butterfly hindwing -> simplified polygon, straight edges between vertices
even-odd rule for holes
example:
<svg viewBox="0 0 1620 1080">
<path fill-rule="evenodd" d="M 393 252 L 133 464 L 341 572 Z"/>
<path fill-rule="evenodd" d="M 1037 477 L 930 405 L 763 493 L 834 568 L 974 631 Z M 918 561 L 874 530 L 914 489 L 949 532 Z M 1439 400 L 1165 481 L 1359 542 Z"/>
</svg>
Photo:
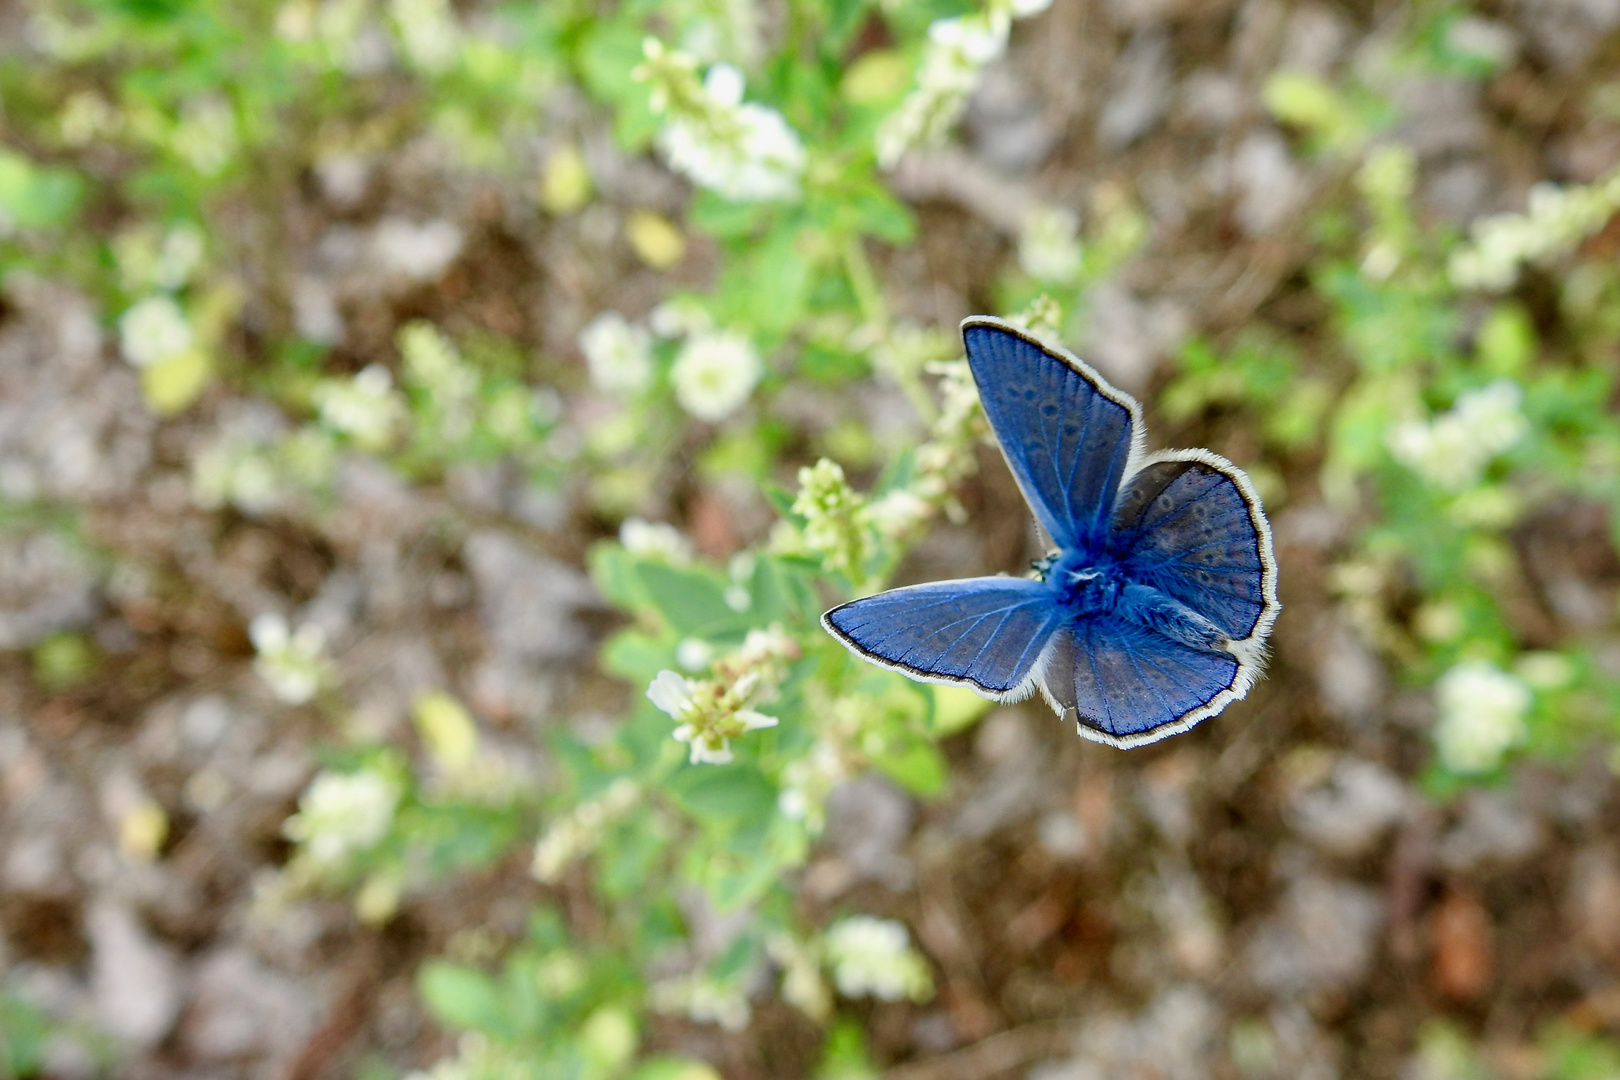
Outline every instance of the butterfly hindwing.
<svg viewBox="0 0 1620 1080">
<path fill-rule="evenodd" d="M 876 594 L 836 607 L 822 616 L 825 629 L 868 660 L 920 679 L 968 684 L 987 696 L 1002 697 L 1019 692 L 1027 683 L 1039 655 L 1061 618 L 1052 593 L 1043 583 L 1022 578 L 988 577 L 917 585 Z"/>
<path fill-rule="evenodd" d="M 1131 579 L 1158 589 L 1198 612 L 1236 642 L 1254 639 L 1268 631 L 1277 614 L 1276 577 L 1269 527 L 1246 475 L 1223 459 L 1206 451 L 1180 451 L 1156 456 L 1128 480 L 1114 510 L 1110 546 Z"/>
<path fill-rule="evenodd" d="M 1045 696 L 1058 712 L 1075 717 L 1080 735 L 1123 748 L 1143 744 L 1187 729 L 1242 694 L 1242 664 L 1231 654 L 1194 649 L 1116 615 L 1077 621 L 1053 634 L 1038 677 Z"/>
<path fill-rule="evenodd" d="M 962 324 L 966 351 L 984 409 L 1010 467 L 1039 521 L 1059 547 L 1094 549 L 1102 539 L 1121 479 L 1132 466 L 1141 427 L 1138 403 L 1113 388 L 1079 360 L 1053 350 L 1001 320 L 971 317 Z"/>
</svg>

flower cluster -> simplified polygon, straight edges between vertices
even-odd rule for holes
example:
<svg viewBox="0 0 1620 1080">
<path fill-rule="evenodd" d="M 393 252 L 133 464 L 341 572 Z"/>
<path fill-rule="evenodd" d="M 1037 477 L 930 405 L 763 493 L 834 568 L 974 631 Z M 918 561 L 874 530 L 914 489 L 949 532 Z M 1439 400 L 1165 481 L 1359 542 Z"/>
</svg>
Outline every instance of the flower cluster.
<svg viewBox="0 0 1620 1080">
<path fill-rule="evenodd" d="M 279 503 L 282 493 L 276 471 L 265 447 L 255 441 L 240 437 L 227 437 L 216 442 L 199 452 L 193 460 L 191 482 L 193 502 L 202 509 L 217 509 L 228 504 L 250 516 L 267 513 Z"/>
<path fill-rule="evenodd" d="M 124 288 L 132 292 L 154 289 L 170 291 L 181 289 L 190 282 L 200 266 L 205 252 L 205 239 L 201 230 L 193 223 L 183 222 L 170 227 L 160 238 L 153 230 L 142 228 L 128 229 L 116 238 L 113 247 L 120 279 Z"/>
<path fill-rule="evenodd" d="M 397 346 L 402 357 L 405 382 L 421 392 L 428 410 L 437 416 L 440 435 L 448 441 L 454 442 L 466 437 L 475 422 L 474 412 L 480 381 L 478 372 L 464 361 L 456 348 L 437 327 L 430 323 L 418 320 L 404 325 L 397 335 Z"/>
<path fill-rule="evenodd" d="M 865 498 L 847 482 L 841 466 L 827 458 L 822 458 L 813 466 L 800 467 L 798 477 L 800 489 L 791 510 L 804 518 L 803 541 L 807 548 L 820 556 L 827 567 L 857 584 L 865 580 L 864 562 L 868 551 L 864 527 Z"/>
<path fill-rule="evenodd" d="M 326 638 L 324 630 L 316 624 L 306 624 L 293 631 L 284 617 L 275 613 L 263 613 L 253 619 L 249 629 L 250 638 L 258 655 L 253 668 L 278 699 L 289 705 L 298 705 L 309 701 L 329 677 L 330 666 L 325 653 Z"/>
<path fill-rule="evenodd" d="M 556 883 L 566 866 L 595 849 L 608 827 L 625 816 L 640 800 L 641 790 L 634 782 L 625 777 L 616 780 L 600 795 L 582 802 L 570 813 L 552 826 L 537 842 L 531 868 L 532 876 L 544 883 Z"/>
<path fill-rule="evenodd" d="M 733 758 L 728 741 L 752 731 L 777 726 L 778 718 L 757 712 L 751 705 L 771 701 L 787 673 L 786 664 L 798 656 L 797 642 L 778 628 L 750 631 L 740 649 L 713 662 L 709 679 L 693 680 L 668 669 L 660 671 L 647 690 L 648 699 L 678 723 L 672 737 L 690 746 L 690 763 L 728 764 Z"/>
<path fill-rule="evenodd" d="M 831 995 L 821 975 L 821 950 L 818 944 L 801 942 L 787 933 L 774 933 L 766 939 L 767 954 L 781 971 L 781 992 L 783 1000 L 799 1009 L 813 1020 L 824 1023 L 832 1011 Z"/>
<path fill-rule="evenodd" d="M 757 350 L 747 336 L 731 331 L 707 331 L 692 335 L 683 345 L 670 372 L 678 402 L 692 416 L 708 422 L 717 422 L 737 411 L 748 399 L 763 374 L 763 366 Z"/>
<path fill-rule="evenodd" d="M 391 0 L 390 11 L 404 55 L 419 70 L 427 74 L 439 74 L 449 69 L 458 56 L 461 44 L 461 29 L 448 0 Z"/>
<path fill-rule="evenodd" d="M 654 375 L 650 332 L 645 328 L 631 323 L 616 311 L 607 311 L 599 315 L 586 326 L 579 336 L 579 346 L 586 359 L 592 386 L 605 393 L 616 395 L 637 395 L 649 386 Z"/>
<path fill-rule="evenodd" d="M 323 379 L 313 390 L 312 398 L 323 425 L 335 432 L 346 436 L 363 449 L 379 452 L 392 446 L 405 413 L 404 404 L 394 387 L 391 373 L 379 364 L 370 364 L 349 380 Z"/>
<path fill-rule="evenodd" d="M 619 541 L 629 554 L 640 559 L 658 561 L 678 566 L 691 562 L 693 552 L 690 540 L 672 525 L 662 522 L 650 522 L 638 517 L 629 517 L 620 526 Z"/>
<path fill-rule="evenodd" d="M 192 325 L 178 302 L 168 295 L 158 294 L 143 299 L 126 310 L 119 319 L 120 348 L 124 359 L 134 367 L 145 368 L 180 355 L 193 347 L 195 335 Z"/>
<path fill-rule="evenodd" d="M 697 62 L 691 55 L 669 50 L 654 37 L 644 41 L 644 63 L 633 73 L 636 80 L 651 83 L 651 108 L 666 119 L 657 139 L 671 168 L 732 201 L 780 201 L 800 198 L 807 156 L 801 139 L 779 112 L 769 107 L 742 100 L 745 86 L 743 73 L 729 64 L 712 64 L 701 83 L 696 76 Z"/>
<path fill-rule="evenodd" d="M 698 1023 L 714 1023 L 728 1031 L 737 1032 L 746 1028 L 751 1018 L 751 1010 L 744 988 L 734 983 L 721 983 L 699 972 L 656 982 L 649 990 L 649 1002 L 655 1010 L 669 1014 L 681 1014 Z"/>
<path fill-rule="evenodd" d="M 1435 685 L 1439 716 L 1434 735 L 1441 763 L 1449 770 L 1470 775 L 1495 770 L 1507 750 L 1524 739 L 1527 733 L 1525 719 L 1532 703 L 1532 692 L 1525 680 L 1482 661 L 1468 661 L 1451 668 Z"/>
<path fill-rule="evenodd" d="M 1040 280 L 1069 284 L 1078 279 L 1083 263 L 1083 253 L 1079 238 L 1080 218 L 1074 211 L 1061 207 L 1037 206 L 1025 214 L 1018 243 L 1018 260 L 1022 269 L 1032 277 Z"/>
<path fill-rule="evenodd" d="M 1476 484 L 1492 459 L 1519 443 L 1529 433 L 1529 424 L 1521 410 L 1522 391 L 1516 383 L 1503 379 L 1460 395 L 1451 411 L 1429 421 L 1411 421 L 1394 426 L 1387 435 L 1387 444 L 1395 458 L 1441 490 L 1460 492 Z"/>
<path fill-rule="evenodd" d="M 961 116 L 985 66 L 1004 54 L 1012 20 L 1036 14 L 1050 6 L 1050 0 L 990 0 L 984 11 L 936 21 L 929 27 L 929 41 L 918 69 L 917 84 L 893 114 L 886 118 L 876 134 L 876 153 L 881 168 L 892 168 L 909 149 L 942 143 Z"/>
<path fill-rule="evenodd" d="M 871 996 L 887 1001 L 906 999 L 919 1002 L 927 1000 L 933 994 L 933 984 L 925 961 L 911 946 L 906 928 L 901 922 L 866 916 L 853 916 L 837 922 L 827 932 L 825 944 L 826 958 L 839 992 L 847 997 Z"/>
<path fill-rule="evenodd" d="M 329 867 L 339 865 L 352 856 L 372 849 L 387 835 L 401 796 L 399 784 L 371 768 L 351 773 L 321 772 L 300 797 L 299 811 L 287 820 L 283 829 L 284 835 L 300 845 L 314 864 Z"/>
<path fill-rule="evenodd" d="M 1620 207 L 1620 170 L 1589 186 L 1562 187 L 1549 183 L 1536 184 L 1530 191 L 1526 213 L 1491 215 L 1474 222 L 1469 243 L 1453 252 L 1448 268 L 1451 281 L 1461 289 L 1501 291 L 1514 286 L 1522 263 L 1543 263 L 1569 252 L 1601 229 Z"/>
</svg>

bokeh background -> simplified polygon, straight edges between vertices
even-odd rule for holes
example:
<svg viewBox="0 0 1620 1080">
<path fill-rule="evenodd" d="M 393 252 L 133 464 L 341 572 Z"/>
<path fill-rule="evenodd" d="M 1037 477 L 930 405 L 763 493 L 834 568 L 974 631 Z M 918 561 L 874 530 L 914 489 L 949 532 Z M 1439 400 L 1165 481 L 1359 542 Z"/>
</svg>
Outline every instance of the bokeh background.
<svg viewBox="0 0 1620 1080">
<path fill-rule="evenodd" d="M 0 1077 L 895 1080 L 1596 1080 L 1620 1076 L 1620 807 L 1617 797 L 1620 276 L 1620 0 L 619 0 L 10 0 L 0 18 Z M 955 325 L 969 313 L 1001 313 L 1073 348 L 1146 403 L 1150 446 L 1209 446 L 1248 469 L 1272 514 L 1284 601 L 1267 682 L 1191 733 L 1129 753 L 1080 742 L 1039 700 L 1002 708 L 860 665 L 815 626 L 824 606 L 890 584 L 1025 569 L 1043 546 L 978 413 Z"/>
</svg>

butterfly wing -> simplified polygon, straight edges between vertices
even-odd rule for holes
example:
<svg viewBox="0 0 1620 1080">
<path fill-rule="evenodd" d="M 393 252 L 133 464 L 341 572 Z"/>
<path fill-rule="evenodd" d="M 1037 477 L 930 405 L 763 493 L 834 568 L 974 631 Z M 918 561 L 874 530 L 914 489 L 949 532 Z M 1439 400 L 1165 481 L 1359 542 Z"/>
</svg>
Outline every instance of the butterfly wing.
<svg viewBox="0 0 1620 1080">
<path fill-rule="evenodd" d="M 1231 654 L 1195 649 L 1118 615 L 1076 621 L 1056 631 L 1051 637 L 1037 677 L 1044 695 L 1059 713 L 1075 718 L 1079 735 L 1122 748 L 1144 744 L 1188 729 L 1245 693 L 1244 664 Z"/>
<path fill-rule="evenodd" d="M 1037 660 L 1061 619 L 1054 595 L 1044 583 L 1021 578 L 987 577 L 916 585 L 880 593 L 838 606 L 822 616 L 823 627 L 861 657 L 920 680 L 967 684 L 991 698 L 1016 697 L 1026 689 Z"/>
<path fill-rule="evenodd" d="M 1130 478 L 1114 509 L 1110 546 L 1129 579 L 1161 590 L 1209 620 L 1232 640 L 1231 648 L 1246 662 L 1258 663 L 1260 648 L 1280 608 L 1276 592 L 1276 570 L 1269 525 L 1248 477 L 1233 464 L 1207 451 L 1188 450 L 1157 454 Z"/>
<path fill-rule="evenodd" d="M 1045 345 L 1002 319 L 974 316 L 962 324 L 966 352 L 986 414 L 1013 473 L 1040 523 L 1060 548 L 1096 550 L 1104 538 L 1118 487 L 1138 457 L 1142 428 L 1139 405 L 1074 356 Z"/>
</svg>

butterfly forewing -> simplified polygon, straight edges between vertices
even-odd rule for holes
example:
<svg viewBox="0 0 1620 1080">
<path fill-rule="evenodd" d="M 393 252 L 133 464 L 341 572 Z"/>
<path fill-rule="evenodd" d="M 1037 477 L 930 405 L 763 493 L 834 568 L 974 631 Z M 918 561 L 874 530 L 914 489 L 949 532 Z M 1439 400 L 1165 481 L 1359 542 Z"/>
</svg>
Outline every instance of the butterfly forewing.
<svg viewBox="0 0 1620 1080">
<path fill-rule="evenodd" d="M 992 697 L 1012 693 L 1027 682 L 1035 663 L 1061 616 L 1052 593 L 1043 583 L 1022 578 L 990 577 L 917 585 L 876 594 L 834 608 L 823 617 L 824 627 L 870 660 L 919 678 L 968 683 Z"/>
<path fill-rule="evenodd" d="M 1128 480 L 1115 509 L 1110 544 L 1131 579 L 1158 588 L 1193 609 L 1234 640 L 1245 640 L 1268 627 L 1275 614 L 1274 568 L 1266 523 L 1245 477 L 1234 466 L 1206 452 L 1186 451 L 1150 462 Z"/>
<path fill-rule="evenodd" d="M 1039 521 L 1059 547 L 1095 549 L 1103 537 L 1119 485 L 1130 463 L 1139 423 L 1135 401 L 1111 388 L 1085 365 L 1050 350 L 1000 321 L 969 319 L 963 325 L 964 342 L 985 413 L 999 441 L 1009 465 Z"/>
</svg>

